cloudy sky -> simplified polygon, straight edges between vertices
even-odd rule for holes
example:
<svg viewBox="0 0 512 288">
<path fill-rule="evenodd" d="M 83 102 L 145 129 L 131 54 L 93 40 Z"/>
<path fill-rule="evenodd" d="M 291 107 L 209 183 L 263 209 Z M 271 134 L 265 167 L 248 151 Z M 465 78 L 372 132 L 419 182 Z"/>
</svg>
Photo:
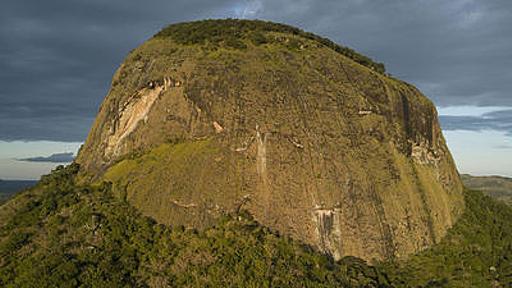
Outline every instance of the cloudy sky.
<svg viewBox="0 0 512 288">
<path fill-rule="evenodd" d="M 262 0 L 233 1 L 193 0 L 158 0 L 138 1 L 116 0 L 103 1 L 97 0 L 1 0 L 0 13 L 0 179 L 21 179 L 36 178 L 53 166 L 51 154 L 75 152 L 84 140 L 101 102 L 108 90 L 113 72 L 130 50 L 139 45 L 167 24 L 205 18 L 256 18 L 286 23 L 328 37 L 337 42 L 355 49 L 385 64 L 388 72 L 417 86 L 439 106 L 444 132 L 460 171 L 464 173 L 512 175 L 512 28 L 512 0 L 412 0 L 408 1 L 390 0 L 385 1 L 367 0 L 300 0 L 296 1 Z M 49 157 L 49 162 L 18 161 L 36 157 Z"/>
</svg>

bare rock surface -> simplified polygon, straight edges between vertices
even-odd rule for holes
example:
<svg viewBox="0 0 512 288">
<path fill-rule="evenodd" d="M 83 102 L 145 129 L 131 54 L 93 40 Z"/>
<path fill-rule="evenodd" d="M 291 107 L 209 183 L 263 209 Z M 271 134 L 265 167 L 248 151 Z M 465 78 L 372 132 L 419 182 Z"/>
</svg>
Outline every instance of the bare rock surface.
<svg viewBox="0 0 512 288">
<path fill-rule="evenodd" d="M 185 44 L 172 37 L 154 37 L 130 53 L 114 77 L 111 90 L 103 103 L 87 140 L 76 160 L 81 166 L 83 179 L 101 179 L 112 181 L 116 192 L 146 214 L 162 223 L 200 228 L 210 225 L 223 213 L 246 210 L 264 225 L 312 245 L 336 258 L 349 255 L 371 260 L 405 257 L 440 241 L 464 209 L 461 182 L 441 131 L 434 105 L 413 86 L 375 71 L 316 41 L 297 35 L 265 30 L 266 42 L 256 44 L 240 35 L 245 47 L 235 48 L 211 43 Z M 289 45 L 299 41 L 298 49 Z"/>
</svg>

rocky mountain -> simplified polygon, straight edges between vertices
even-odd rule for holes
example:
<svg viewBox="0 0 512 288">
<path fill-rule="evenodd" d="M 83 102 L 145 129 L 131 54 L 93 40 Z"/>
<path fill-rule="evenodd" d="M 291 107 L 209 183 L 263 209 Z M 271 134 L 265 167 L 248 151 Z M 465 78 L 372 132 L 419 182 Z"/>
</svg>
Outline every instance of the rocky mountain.
<svg viewBox="0 0 512 288">
<path fill-rule="evenodd" d="M 462 185 L 440 129 L 434 105 L 413 86 L 386 75 L 382 64 L 318 36 L 284 25 L 259 21 L 235 20 L 209 20 L 169 26 L 130 53 L 113 78 L 112 85 L 87 139 L 76 160 L 81 166 L 81 181 L 112 181 L 114 193 L 160 223 L 206 229 L 227 213 L 247 211 L 259 224 L 310 245 L 338 259 L 344 256 L 354 256 L 373 261 L 411 255 L 439 242 L 464 211 Z"/>
</svg>

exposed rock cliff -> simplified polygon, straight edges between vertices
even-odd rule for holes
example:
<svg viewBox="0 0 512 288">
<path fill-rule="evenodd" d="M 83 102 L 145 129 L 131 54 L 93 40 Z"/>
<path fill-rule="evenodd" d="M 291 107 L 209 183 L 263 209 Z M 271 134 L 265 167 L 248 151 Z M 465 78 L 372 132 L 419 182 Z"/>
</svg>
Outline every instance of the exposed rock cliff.
<svg viewBox="0 0 512 288">
<path fill-rule="evenodd" d="M 95 179 L 103 178 L 113 182 L 115 190 L 143 212 L 162 223 L 179 224 L 201 228 L 211 224 L 218 215 L 243 209 L 249 211 L 262 224 L 310 244 L 336 257 L 351 255 L 371 260 L 406 256 L 439 241 L 464 209 L 461 182 L 441 132 L 434 105 L 414 87 L 384 75 L 360 56 L 347 53 L 310 34 L 289 32 L 280 25 L 250 21 L 211 21 L 171 26 L 131 52 L 114 77 L 111 89 L 102 106 L 89 136 L 76 161 L 81 164 L 83 175 Z M 195 34 L 205 24 L 217 27 L 208 37 Z M 230 38 L 221 37 L 236 34 L 236 43 Z M 187 33 L 197 38 L 184 38 Z"/>
</svg>

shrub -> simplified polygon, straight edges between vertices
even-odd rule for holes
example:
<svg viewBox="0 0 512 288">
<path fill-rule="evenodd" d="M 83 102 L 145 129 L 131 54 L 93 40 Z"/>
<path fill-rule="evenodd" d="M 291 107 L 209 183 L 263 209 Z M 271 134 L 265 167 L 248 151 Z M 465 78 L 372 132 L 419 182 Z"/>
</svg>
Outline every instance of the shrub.
<svg viewBox="0 0 512 288">
<path fill-rule="evenodd" d="M 237 49 L 245 49 L 245 44 L 241 45 L 244 39 L 248 39 L 256 45 L 267 43 L 266 32 L 274 32 L 290 34 L 314 41 L 331 49 L 351 59 L 356 62 L 373 70 L 381 74 L 385 74 L 385 68 L 384 64 L 374 61 L 368 57 L 358 53 L 350 48 L 339 45 L 328 39 L 294 27 L 283 24 L 257 20 L 219 19 L 217 20 L 205 20 L 181 23 L 171 25 L 163 29 L 154 36 L 156 38 L 171 38 L 178 43 L 186 45 L 211 43 L 209 44 L 220 45 L 224 42 L 229 47 Z M 236 39 L 241 42 L 235 42 Z"/>
</svg>

